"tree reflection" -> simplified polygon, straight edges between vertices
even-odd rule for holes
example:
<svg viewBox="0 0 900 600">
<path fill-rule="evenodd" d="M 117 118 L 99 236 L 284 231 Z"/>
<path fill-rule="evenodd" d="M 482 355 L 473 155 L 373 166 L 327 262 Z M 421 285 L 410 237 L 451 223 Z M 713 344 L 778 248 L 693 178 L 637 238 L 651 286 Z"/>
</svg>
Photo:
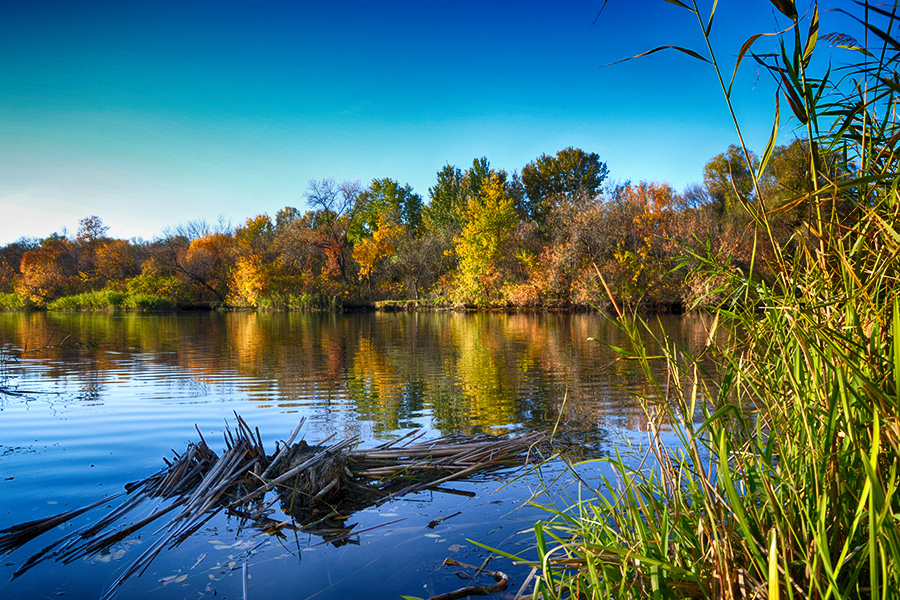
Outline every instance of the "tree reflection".
<svg viewBox="0 0 900 600">
<path fill-rule="evenodd" d="M 617 360 L 609 346 L 625 344 L 614 324 L 599 314 L 405 313 L 401 314 L 234 313 L 118 314 L 0 313 L 0 344 L 20 348 L 33 348 L 67 339 L 95 342 L 100 349 L 92 354 L 76 346 L 45 349 L 39 359 L 46 377 L 70 381 L 91 401 L 106 402 L 111 380 L 121 387 L 133 378 L 169 386 L 174 372 L 180 381 L 198 384 L 195 400 L 215 401 L 218 394 L 242 394 L 276 410 L 306 413 L 326 429 L 356 431 L 362 426 L 380 438 L 410 428 L 429 427 L 443 432 L 503 432 L 514 428 L 548 426 L 560 421 L 564 426 L 584 429 L 617 427 L 633 430 L 645 429 L 644 415 L 627 393 L 640 389 L 642 377 L 628 361 Z M 689 348 L 704 344 L 707 332 L 703 317 L 669 317 L 665 326 Z"/>
</svg>

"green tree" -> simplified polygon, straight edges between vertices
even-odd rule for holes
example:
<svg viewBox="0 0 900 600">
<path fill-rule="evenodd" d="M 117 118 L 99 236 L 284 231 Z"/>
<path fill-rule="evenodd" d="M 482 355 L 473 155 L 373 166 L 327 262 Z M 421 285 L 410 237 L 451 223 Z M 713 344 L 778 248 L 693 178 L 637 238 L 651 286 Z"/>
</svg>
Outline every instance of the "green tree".
<svg viewBox="0 0 900 600">
<path fill-rule="evenodd" d="M 753 174 L 747 166 L 747 162 L 740 147 L 731 144 L 726 152 L 716 155 L 705 165 L 703 170 L 704 182 L 710 194 L 715 200 L 719 214 L 721 218 L 729 217 L 739 214 L 740 198 L 750 201 L 754 201 L 754 191 Z M 757 157 L 751 153 L 751 161 L 755 169 L 758 162 Z"/>
<path fill-rule="evenodd" d="M 519 209 L 524 197 L 524 189 L 516 173 L 511 176 L 504 170 L 495 170 L 490 167 L 490 163 L 486 157 L 474 159 L 471 167 L 465 171 L 447 164 L 438 172 L 436 185 L 429 189 L 431 201 L 425 211 L 425 218 L 428 228 L 437 231 L 448 231 L 455 235 L 461 230 L 466 220 L 466 212 L 470 198 L 480 196 L 484 188 L 492 178 L 497 178 L 508 196 L 513 200 L 514 208 Z"/>
<path fill-rule="evenodd" d="M 402 186 L 395 180 L 387 178 L 373 180 L 369 187 L 361 192 L 356 199 L 358 205 L 353 222 L 350 227 L 349 238 L 355 243 L 377 231 L 379 222 L 391 221 L 405 228 L 415 235 L 420 231 L 422 224 L 422 197 L 414 192 L 409 184 Z"/>
<path fill-rule="evenodd" d="M 543 155 L 523 168 L 521 178 L 527 199 L 524 204 L 525 214 L 535 222 L 541 231 L 546 234 L 551 211 L 563 202 L 577 208 L 598 195 L 602 184 L 608 175 L 608 169 L 597 153 L 589 153 L 577 148 L 569 147 L 560 151 L 554 156 Z"/>
<path fill-rule="evenodd" d="M 457 167 L 447 164 L 437 174 L 437 180 L 434 186 L 429 188 L 430 202 L 423 212 L 427 229 L 434 231 L 459 231 L 462 226 L 467 197 L 463 180 L 463 172 Z"/>
</svg>

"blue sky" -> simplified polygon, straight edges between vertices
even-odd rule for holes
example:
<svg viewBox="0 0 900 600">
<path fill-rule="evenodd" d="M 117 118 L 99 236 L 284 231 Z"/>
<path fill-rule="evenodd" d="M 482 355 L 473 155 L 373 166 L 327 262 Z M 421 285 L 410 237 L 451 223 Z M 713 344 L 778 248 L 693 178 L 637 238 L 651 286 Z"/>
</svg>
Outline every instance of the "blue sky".
<svg viewBox="0 0 900 600">
<path fill-rule="evenodd" d="M 607 67 L 603 65 L 665 43 L 700 48 L 702 41 L 693 16 L 661 0 L 611 0 L 597 20 L 601 1 L 541 2 L 442 1 L 309 3 L 303 2 L 29 2 L 11 0 L 0 9 L 0 243 L 77 227 L 80 217 L 99 215 L 115 237 L 153 239 L 169 226 L 195 219 L 243 221 L 248 217 L 290 206 L 305 209 L 304 192 L 310 179 L 334 178 L 367 181 L 386 176 L 410 185 L 426 199 L 436 173 L 447 162 L 464 168 L 483 155 L 497 168 L 516 171 L 539 156 L 573 145 L 602 156 L 614 180 L 666 180 L 678 189 L 701 179 L 704 163 L 737 139 L 711 69 L 674 51 Z M 776 28 L 775 11 L 767 0 L 721 1 L 713 36 L 728 65 L 749 34 Z M 773 84 L 748 61 L 735 87 L 735 101 L 752 149 L 761 150 L 771 129 Z M 790 141 L 789 126 L 779 140 Z"/>
</svg>

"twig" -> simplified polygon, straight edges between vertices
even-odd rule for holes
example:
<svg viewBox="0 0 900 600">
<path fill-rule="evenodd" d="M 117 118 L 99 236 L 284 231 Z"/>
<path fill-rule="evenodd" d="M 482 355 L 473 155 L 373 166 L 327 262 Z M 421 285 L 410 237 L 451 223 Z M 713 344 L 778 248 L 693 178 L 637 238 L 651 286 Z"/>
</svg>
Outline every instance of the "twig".
<svg viewBox="0 0 900 600">
<path fill-rule="evenodd" d="M 269 464 L 265 471 L 264 471 L 260 477 L 261 479 L 265 479 L 268 475 L 271 469 L 275 466 L 288 450 L 291 446 L 294 440 L 305 423 L 306 417 L 302 417 L 297 425 L 282 448 Z"/>
<path fill-rule="evenodd" d="M 439 524 L 444 521 L 451 518 L 462 514 L 461 510 L 448 516 L 436 518 L 429 522 L 427 525 L 428 528 L 433 529 Z"/>
<path fill-rule="evenodd" d="M 500 571 L 484 571 L 495 579 L 496 583 L 486 586 L 469 586 L 445 593 L 430 597 L 428 600 L 456 600 L 467 596 L 480 595 L 490 595 L 505 590 L 508 584 L 508 576 L 504 573 Z M 480 571 L 477 567 L 469 565 L 447 558 L 442 564 L 449 566 L 457 566 L 475 571 Z"/>
</svg>

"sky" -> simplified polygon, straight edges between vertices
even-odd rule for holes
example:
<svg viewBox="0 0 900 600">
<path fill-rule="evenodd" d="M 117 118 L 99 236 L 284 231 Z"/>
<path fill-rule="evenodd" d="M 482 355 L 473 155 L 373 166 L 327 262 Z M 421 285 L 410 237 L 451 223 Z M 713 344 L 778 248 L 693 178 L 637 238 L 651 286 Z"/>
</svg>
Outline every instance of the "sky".
<svg viewBox="0 0 900 600">
<path fill-rule="evenodd" d="M 696 17 L 663 0 L 623 0 L 595 1 L 532 2 L 429 0 L 414 2 L 306 2 L 226 1 L 130 2 L 10 0 L 0 6 L 0 244 L 63 231 L 74 233 L 81 218 L 97 214 L 117 239 L 157 239 L 166 228 L 194 220 L 243 222 L 249 217 L 290 206 L 306 210 L 304 192 L 312 179 L 359 180 L 363 185 L 385 176 L 410 185 L 427 200 L 437 172 L 447 163 L 465 168 L 484 155 L 494 168 L 517 171 L 540 156 L 572 146 L 601 155 L 614 181 L 666 181 L 679 190 L 702 179 L 703 164 L 738 140 L 712 68 L 673 50 L 606 66 L 662 44 L 704 49 Z M 775 30 L 780 22 L 768 0 L 721 1 L 711 37 L 729 70 L 743 41 L 755 32 Z M 735 84 L 733 98 L 749 147 L 761 151 L 771 130 L 775 85 L 748 59 Z M 790 142 L 792 125 L 786 124 L 778 141 Z"/>
</svg>

